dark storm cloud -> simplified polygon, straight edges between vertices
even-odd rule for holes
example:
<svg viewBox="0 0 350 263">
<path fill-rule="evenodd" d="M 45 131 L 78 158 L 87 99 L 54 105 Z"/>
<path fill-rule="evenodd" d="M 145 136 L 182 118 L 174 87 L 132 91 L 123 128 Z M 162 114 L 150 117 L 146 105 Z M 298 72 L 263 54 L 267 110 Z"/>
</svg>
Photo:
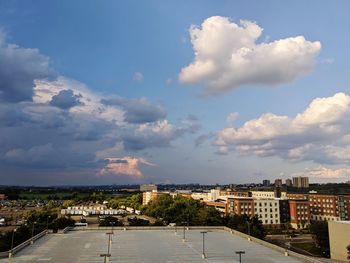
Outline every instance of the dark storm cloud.
<svg viewBox="0 0 350 263">
<path fill-rule="evenodd" d="M 57 95 L 53 96 L 50 102 L 51 105 L 54 106 L 64 109 L 68 109 L 72 107 L 77 106 L 82 104 L 79 99 L 82 96 L 80 95 L 75 95 L 73 91 L 71 90 L 61 90 Z"/>
<path fill-rule="evenodd" d="M 165 119 L 167 114 L 164 108 L 159 105 L 155 105 L 151 103 L 145 99 L 132 99 L 114 98 L 112 99 L 105 99 L 101 101 L 103 104 L 111 106 L 119 106 L 125 111 L 124 116 L 124 120 L 129 123 L 134 124 L 139 124 L 146 123 L 155 122 L 159 120 Z"/>
<path fill-rule="evenodd" d="M 49 58 L 43 55 L 36 49 L 30 49 L 18 47 L 17 45 L 5 43 L 4 39 L 0 38 L 0 101 L 16 102 L 23 101 L 28 101 L 32 100 L 34 80 L 54 77 L 54 73 L 49 66 Z"/>
</svg>

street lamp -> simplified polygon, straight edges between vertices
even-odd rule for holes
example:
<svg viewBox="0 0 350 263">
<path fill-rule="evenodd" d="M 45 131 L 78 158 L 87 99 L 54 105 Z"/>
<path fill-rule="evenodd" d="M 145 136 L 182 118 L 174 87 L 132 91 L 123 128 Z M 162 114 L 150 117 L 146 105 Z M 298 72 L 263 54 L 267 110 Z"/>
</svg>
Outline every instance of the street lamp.
<svg viewBox="0 0 350 263">
<path fill-rule="evenodd" d="M 114 236 L 114 226 L 116 222 L 112 221 L 111 220 L 110 224 L 112 227 L 112 233 Z"/>
<path fill-rule="evenodd" d="M 241 263 L 241 255 L 246 253 L 244 252 L 246 251 L 236 251 L 235 253 L 239 255 L 239 262 Z"/>
<path fill-rule="evenodd" d="M 35 220 L 32 224 L 32 231 L 31 244 L 35 243 L 34 242 L 33 240 L 34 234 L 34 227 L 37 222 Z"/>
<path fill-rule="evenodd" d="M 185 234 L 185 230 L 186 222 L 184 221 L 182 222 L 183 226 L 183 242 L 185 242 L 186 235 Z"/>
<path fill-rule="evenodd" d="M 14 240 L 15 232 L 17 231 L 16 227 L 13 231 L 12 236 L 11 245 L 11 249 L 9 255 L 9 257 L 12 257 L 13 256 L 13 252 Z"/>
<path fill-rule="evenodd" d="M 107 253 L 103 254 L 100 254 L 100 257 L 104 257 L 104 263 L 110 262 L 109 261 L 109 257 L 112 255 L 108 253 L 106 254 Z"/>
<path fill-rule="evenodd" d="M 252 240 L 251 239 L 250 235 L 251 237 L 250 228 L 251 223 L 248 221 L 247 220 L 248 230 L 248 241 Z"/>
<path fill-rule="evenodd" d="M 205 249 L 205 233 L 206 235 L 207 231 L 202 231 L 200 232 L 202 235 L 202 258 L 204 259 L 206 258 Z"/>
<path fill-rule="evenodd" d="M 51 217 L 52 216 L 50 216 L 47 217 L 47 220 L 46 224 L 47 222 L 46 227 L 46 228 L 48 232 L 49 220 Z"/>
</svg>

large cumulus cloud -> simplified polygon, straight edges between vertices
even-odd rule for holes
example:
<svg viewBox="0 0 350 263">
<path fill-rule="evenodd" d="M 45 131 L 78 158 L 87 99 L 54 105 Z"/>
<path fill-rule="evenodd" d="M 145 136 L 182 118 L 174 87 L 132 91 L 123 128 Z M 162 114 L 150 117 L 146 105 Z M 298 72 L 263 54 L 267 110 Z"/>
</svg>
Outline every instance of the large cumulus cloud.
<svg viewBox="0 0 350 263">
<path fill-rule="evenodd" d="M 166 118 L 166 110 L 160 105 L 149 102 L 146 98 L 136 99 L 126 99 L 115 95 L 101 94 L 92 90 L 81 82 L 54 74 L 49 65 L 49 58 L 41 54 L 39 50 L 22 48 L 15 45 L 9 45 L 0 39 L 0 169 L 6 168 L 9 172 L 12 168 L 34 171 L 69 171 L 73 173 L 81 171 L 99 174 L 124 174 L 128 176 L 142 175 L 139 164 L 151 165 L 140 157 L 124 158 L 124 162 L 116 160 L 114 156 L 124 156 L 125 151 L 130 152 L 141 149 L 169 146 L 175 140 L 187 132 L 193 132 L 193 121 L 179 126 L 172 124 Z"/>
<path fill-rule="evenodd" d="M 350 164 L 350 96 L 344 93 L 338 93 L 333 96 L 324 98 L 317 98 L 313 100 L 305 111 L 293 117 L 276 115 L 277 114 L 269 113 L 264 114 L 258 118 L 247 121 L 240 127 L 232 127 L 221 130 L 216 137 L 215 143 L 219 148 L 219 153 L 227 153 L 231 150 L 235 150 L 242 154 L 251 154 L 263 157 L 268 156 L 277 156 L 290 161 L 311 161 L 323 164 Z"/>
<path fill-rule="evenodd" d="M 3 37 L 0 37 L 0 101 L 7 101 L 11 102 L 28 101 L 32 99 L 34 83 L 35 79 L 51 78 L 55 75 L 49 64 L 49 58 L 41 54 L 38 49 L 22 48 L 14 44 L 10 44 L 6 42 L 6 38 L 4 33 L 0 32 Z"/>
<path fill-rule="evenodd" d="M 242 20 L 237 24 L 231 21 L 228 17 L 214 16 L 208 18 L 202 23 L 201 27 L 191 26 L 190 31 L 191 41 L 194 51 L 194 59 L 192 63 L 182 69 L 179 75 L 180 82 L 187 84 L 203 84 L 206 88 L 206 94 L 216 94 L 245 85 L 276 85 L 288 83 L 312 70 L 315 59 L 321 48 L 320 42 L 314 42 L 308 41 L 302 36 L 291 37 L 270 42 L 257 42 L 262 33 L 263 29 L 255 23 L 247 20 Z"/>
</svg>

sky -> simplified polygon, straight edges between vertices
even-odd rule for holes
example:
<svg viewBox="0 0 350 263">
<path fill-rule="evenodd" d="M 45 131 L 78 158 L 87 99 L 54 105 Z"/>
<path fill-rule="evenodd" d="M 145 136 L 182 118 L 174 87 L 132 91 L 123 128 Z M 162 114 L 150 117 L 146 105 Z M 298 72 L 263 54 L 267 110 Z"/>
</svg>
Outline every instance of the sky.
<svg viewBox="0 0 350 263">
<path fill-rule="evenodd" d="M 238 184 L 280 178 L 284 180 L 296 176 L 309 176 L 312 183 L 343 182 L 350 180 L 350 54 L 348 50 L 350 38 L 348 9 L 350 5 L 348 1 L 251 1 L 200 1 L 188 0 L 166 1 L 115 1 L 67 0 L 53 1 L 38 0 L 34 1 L 0 1 L 0 185 L 85 185 L 163 183 Z"/>
</svg>

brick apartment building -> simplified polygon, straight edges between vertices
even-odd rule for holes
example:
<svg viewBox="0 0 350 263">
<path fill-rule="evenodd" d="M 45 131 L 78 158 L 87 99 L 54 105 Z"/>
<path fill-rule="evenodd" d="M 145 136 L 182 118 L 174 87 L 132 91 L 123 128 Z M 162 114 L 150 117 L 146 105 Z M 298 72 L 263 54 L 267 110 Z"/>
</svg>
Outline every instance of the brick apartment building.
<svg viewBox="0 0 350 263">
<path fill-rule="evenodd" d="M 301 228 L 305 228 L 310 222 L 310 210 L 309 201 L 306 199 L 292 199 L 294 200 L 289 200 L 290 216 L 290 223 L 292 227 L 297 229 Z"/>
<path fill-rule="evenodd" d="M 288 200 L 284 199 L 276 198 L 264 198 L 242 197 L 236 197 L 232 198 L 228 198 L 227 202 L 228 206 L 227 209 L 229 214 L 233 214 L 242 215 L 246 214 L 250 217 L 257 215 L 264 225 L 278 225 L 289 222 L 289 205 Z"/>
<path fill-rule="evenodd" d="M 312 220 L 322 220 L 333 221 L 350 220 L 350 195 L 344 195 L 322 194 L 309 194 L 308 198 L 310 206 L 310 212 Z"/>
</svg>

